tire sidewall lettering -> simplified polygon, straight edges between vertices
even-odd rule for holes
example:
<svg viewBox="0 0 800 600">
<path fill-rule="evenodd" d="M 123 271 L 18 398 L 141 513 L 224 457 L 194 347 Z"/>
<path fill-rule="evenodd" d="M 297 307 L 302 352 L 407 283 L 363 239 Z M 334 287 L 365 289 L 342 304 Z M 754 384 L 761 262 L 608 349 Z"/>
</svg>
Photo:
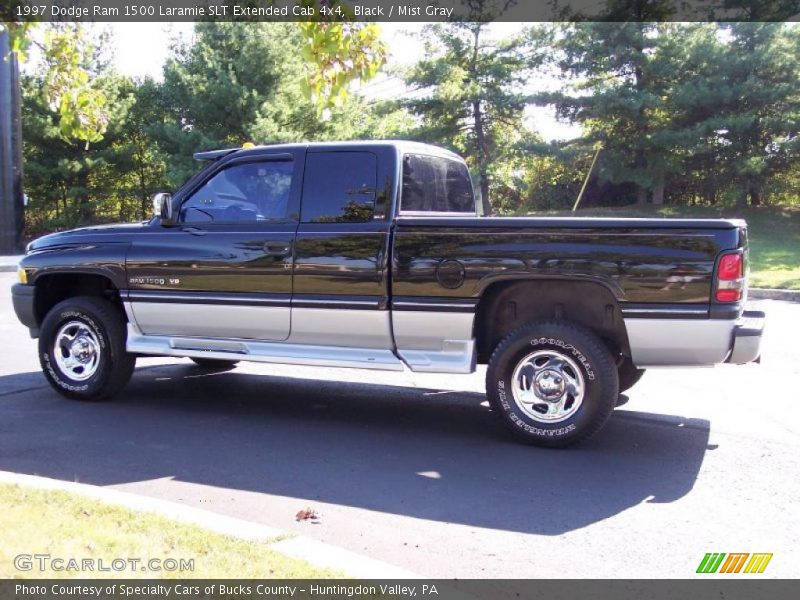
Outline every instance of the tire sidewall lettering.
<svg viewBox="0 0 800 600">
<path fill-rule="evenodd" d="M 595 372 L 588 358 L 573 345 L 557 338 L 549 338 L 542 337 L 529 340 L 530 346 L 534 347 L 543 345 L 550 346 L 554 346 L 567 352 L 577 359 L 583 368 L 586 376 L 591 381 L 595 381 Z"/>
<path fill-rule="evenodd" d="M 43 361 L 46 369 L 52 379 L 59 387 L 72 392 L 84 392 L 90 388 L 88 383 L 80 385 L 74 385 L 65 380 L 66 376 L 61 373 L 60 370 L 53 366 L 49 352 L 48 353 L 43 354 Z"/>
<path fill-rule="evenodd" d="M 508 416 L 514 424 L 528 433 L 539 436 L 546 437 L 560 437 L 568 434 L 576 429 L 576 425 L 572 424 L 552 429 L 544 429 L 532 425 L 522 420 L 515 412 L 511 411 Z"/>
</svg>

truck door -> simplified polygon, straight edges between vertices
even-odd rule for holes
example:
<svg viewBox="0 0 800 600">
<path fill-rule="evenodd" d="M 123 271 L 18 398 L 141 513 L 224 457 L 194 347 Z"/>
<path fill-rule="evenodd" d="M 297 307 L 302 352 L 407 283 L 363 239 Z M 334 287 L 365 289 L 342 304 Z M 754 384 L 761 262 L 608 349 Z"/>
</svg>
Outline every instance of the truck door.
<svg viewBox="0 0 800 600">
<path fill-rule="evenodd" d="M 388 349 L 393 348 L 388 301 L 389 220 L 387 206 L 391 191 L 393 159 L 390 148 L 331 149 L 327 148 L 309 148 L 306 155 L 300 220 L 295 245 L 295 274 L 292 307 L 292 333 L 289 341 L 294 343 Z"/>
<path fill-rule="evenodd" d="M 189 189 L 180 192 L 177 226 L 165 227 L 155 224 L 151 232 L 137 237 L 127 256 L 128 301 L 138 326 L 144 334 L 214 338 L 234 338 L 264 340 L 286 340 L 290 335 L 293 258 L 293 245 L 298 219 L 299 196 L 304 152 L 253 154 L 225 161 Z"/>
</svg>

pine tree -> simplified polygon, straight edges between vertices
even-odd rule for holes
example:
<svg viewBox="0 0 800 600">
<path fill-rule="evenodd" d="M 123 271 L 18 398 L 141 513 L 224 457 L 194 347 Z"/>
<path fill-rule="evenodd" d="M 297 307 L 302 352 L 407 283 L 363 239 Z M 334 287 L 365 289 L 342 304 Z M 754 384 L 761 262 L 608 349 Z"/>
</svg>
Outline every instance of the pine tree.
<svg viewBox="0 0 800 600">
<path fill-rule="evenodd" d="M 565 26 L 556 35 L 557 66 L 568 77 L 564 91 L 539 95 L 539 102 L 555 104 L 559 116 L 584 126 L 588 141 L 602 143 L 603 149 L 600 174 L 614 183 L 634 183 L 637 189 L 637 201 L 642 203 L 652 192 L 658 202 L 663 196 L 663 186 L 667 168 L 667 154 L 655 136 L 668 116 L 668 90 L 676 73 L 671 69 L 672 63 L 669 47 L 665 44 L 676 26 L 666 23 L 625 22 L 593 22 Z"/>
</svg>

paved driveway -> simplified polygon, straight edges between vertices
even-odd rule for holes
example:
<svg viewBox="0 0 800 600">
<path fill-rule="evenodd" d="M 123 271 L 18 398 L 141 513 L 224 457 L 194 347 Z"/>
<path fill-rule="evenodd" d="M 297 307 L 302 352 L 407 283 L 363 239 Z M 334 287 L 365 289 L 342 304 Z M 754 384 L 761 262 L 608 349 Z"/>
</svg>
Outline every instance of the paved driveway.
<svg viewBox="0 0 800 600">
<path fill-rule="evenodd" d="M 52 393 L 39 372 L 34 343 L 12 315 L 8 289 L 15 275 L 0 273 L 0 469 L 97 484 L 185 503 L 307 534 L 433 577 L 691 577 L 705 552 L 774 552 L 766 575 L 795 577 L 800 563 L 800 458 L 800 351 L 800 304 L 761 301 L 770 318 L 763 364 L 698 370 L 674 369 L 649 372 L 599 436 L 576 448 L 562 452 L 530 448 L 512 442 L 484 403 L 481 372 L 473 376 L 437 376 L 243 364 L 232 371 L 202 372 L 187 361 L 145 359 L 124 394 L 113 402 L 98 404 L 69 402 Z M 308 505 L 323 514 L 319 524 L 295 523 L 294 514 Z"/>
</svg>

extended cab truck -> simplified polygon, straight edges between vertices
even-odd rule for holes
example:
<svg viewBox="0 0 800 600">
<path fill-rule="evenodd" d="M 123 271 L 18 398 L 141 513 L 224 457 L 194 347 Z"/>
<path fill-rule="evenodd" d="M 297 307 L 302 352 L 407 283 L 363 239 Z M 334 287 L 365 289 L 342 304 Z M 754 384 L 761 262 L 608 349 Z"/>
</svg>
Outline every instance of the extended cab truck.
<svg viewBox="0 0 800 600">
<path fill-rule="evenodd" d="M 747 232 L 744 221 L 556 218 L 479 218 L 466 164 L 459 156 L 430 145 L 395 141 L 280 145 L 200 153 L 195 157 L 210 163 L 173 195 L 159 194 L 154 199 L 156 217 L 145 223 L 91 227 L 43 236 L 30 244 L 12 295 L 17 316 L 39 340 L 40 362 L 50 384 L 64 396 L 85 400 L 105 400 L 120 391 L 132 375 L 137 355 L 188 357 L 203 367 L 228 366 L 239 360 L 455 374 L 473 372 L 478 364 L 487 364 L 487 394 L 494 410 L 519 437 L 534 444 L 561 447 L 587 438 L 603 426 L 624 391 L 649 367 L 739 364 L 757 360 L 765 314 L 746 310 Z"/>
</svg>

